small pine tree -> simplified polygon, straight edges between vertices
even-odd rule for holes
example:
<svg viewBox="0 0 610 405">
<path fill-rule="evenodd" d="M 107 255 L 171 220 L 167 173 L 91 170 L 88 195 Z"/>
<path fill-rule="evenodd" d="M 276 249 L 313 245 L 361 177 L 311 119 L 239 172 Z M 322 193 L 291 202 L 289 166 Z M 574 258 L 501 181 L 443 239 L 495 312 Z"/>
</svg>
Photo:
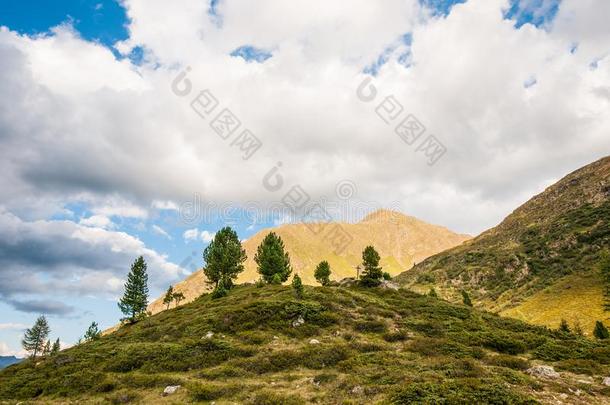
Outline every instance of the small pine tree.
<svg viewBox="0 0 610 405">
<path fill-rule="evenodd" d="M 438 295 L 434 288 L 430 288 L 429 293 L 428 291 L 428 296 L 434 298 L 438 298 Z"/>
<path fill-rule="evenodd" d="M 604 340 L 610 338 L 610 334 L 608 330 L 601 321 L 596 321 L 596 323 L 594 329 L 593 334 L 597 339 Z"/>
<path fill-rule="evenodd" d="M 51 343 L 48 339 L 44 347 L 43 352 L 43 356 L 47 356 L 51 354 Z"/>
<path fill-rule="evenodd" d="M 185 297 L 183 293 L 181 292 L 175 292 L 173 295 L 173 299 L 176 303 L 176 307 L 178 307 L 181 301 L 185 299 Z"/>
<path fill-rule="evenodd" d="M 61 349 L 60 343 L 60 339 L 58 337 L 55 342 L 53 344 L 51 350 L 51 354 L 54 355 L 58 353 Z"/>
<path fill-rule="evenodd" d="M 85 342 L 88 342 L 96 340 L 101 336 L 101 332 L 98 327 L 98 325 L 95 321 L 91 323 L 91 324 L 86 331 L 83 338 Z"/>
<path fill-rule="evenodd" d="M 378 253 L 373 246 L 367 246 L 364 250 L 362 255 L 363 259 L 363 263 L 362 264 L 364 269 L 361 278 L 360 282 L 363 286 L 372 287 L 379 285 L 383 276 L 382 269 L 379 265 L 380 257 Z"/>
<path fill-rule="evenodd" d="M 299 299 L 303 297 L 304 289 L 301 278 L 298 274 L 295 274 L 292 281 L 292 287 L 294 291 L 295 295 Z"/>
<path fill-rule="evenodd" d="M 273 232 L 269 232 L 258 247 L 254 259 L 258 266 L 258 271 L 265 282 L 272 284 L 280 284 L 287 281 L 292 271 L 289 254 L 285 250 L 284 244 L 281 238 Z"/>
<path fill-rule="evenodd" d="M 391 275 L 387 272 L 383 272 L 382 276 L 384 280 L 388 281 L 392 280 L 392 279 Z"/>
<path fill-rule="evenodd" d="M 464 290 L 461 291 L 461 292 L 463 299 L 463 304 L 468 306 L 472 307 L 473 305 L 468 293 Z"/>
<path fill-rule="evenodd" d="M 234 279 L 244 270 L 244 263 L 247 258 L 245 250 L 242 246 L 237 234 L 231 227 L 224 227 L 215 234 L 214 238 L 204 250 L 203 255 L 203 259 L 205 263 L 204 273 L 209 283 L 212 283 L 216 289 L 222 280 L 225 290 L 232 288 Z"/>
<path fill-rule="evenodd" d="M 603 251 L 600 257 L 600 260 L 598 264 L 599 270 L 602 278 L 603 298 L 603 305 L 604 311 L 610 311 L 610 253 L 607 251 Z"/>
<path fill-rule="evenodd" d="M 32 357 L 34 358 L 45 350 L 45 342 L 47 339 L 50 332 L 50 328 L 45 316 L 38 317 L 33 326 L 25 331 L 22 341 L 22 347 L 27 351 L 32 353 Z"/>
<path fill-rule="evenodd" d="M 561 319 L 560 324 L 558 330 L 559 332 L 571 334 L 571 330 L 568 323 L 565 319 Z"/>
<path fill-rule="evenodd" d="M 328 286 L 330 282 L 331 269 L 329 263 L 326 261 L 321 261 L 317 266 L 315 270 L 314 275 L 315 279 L 323 286 Z"/>
<path fill-rule="evenodd" d="M 162 303 L 166 305 L 166 310 L 170 308 L 169 307 L 172 301 L 175 300 L 174 292 L 173 287 L 174 286 L 170 285 L 167 290 Z"/>
<path fill-rule="evenodd" d="M 125 287 L 124 295 L 118 304 L 120 309 L 130 322 L 134 322 L 140 317 L 145 315 L 148 302 L 148 288 L 147 284 L 148 280 L 147 270 L 147 266 L 142 256 L 139 256 L 132 265 Z"/>
</svg>

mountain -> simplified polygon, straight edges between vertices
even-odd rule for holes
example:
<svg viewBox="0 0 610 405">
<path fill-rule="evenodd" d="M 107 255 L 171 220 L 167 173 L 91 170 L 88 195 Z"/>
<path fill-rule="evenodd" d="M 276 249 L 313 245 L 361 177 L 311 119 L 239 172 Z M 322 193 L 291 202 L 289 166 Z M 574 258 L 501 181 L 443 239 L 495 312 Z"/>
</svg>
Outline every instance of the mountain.
<svg viewBox="0 0 610 405">
<path fill-rule="evenodd" d="M 443 227 L 426 223 L 413 217 L 389 210 L 378 210 L 366 216 L 359 223 L 330 223 L 328 227 L 339 225 L 351 241 L 342 252 L 336 253 L 332 245 L 324 237 L 322 232 L 316 236 L 310 226 L 302 223 L 285 225 L 260 231 L 243 243 L 248 258 L 245 264 L 245 269 L 238 279 L 238 283 L 250 282 L 254 283 L 259 277 L 254 259 L 257 248 L 267 234 L 272 231 L 276 233 L 282 238 L 289 253 L 294 273 L 298 273 L 305 284 L 313 285 L 317 284 L 313 274 L 318 263 L 324 260 L 328 261 L 332 270 L 332 279 L 336 280 L 356 276 L 356 267 L 362 262 L 362 250 L 369 245 L 374 245 L 381 257 L 381 267 L 392 275 L 396 275 L 434 254 L 455 246 L 469 239 L 468 235 L 457 234 Z M 185 303 L 189 302 L 210 289 L 201 271 L 197 271 L 173 288 L 186 296 Z M 165 308 L 162 302 L 162 296 L 149 305 L 149 311 L 156 313 Z"/>
<path fill-rule="evenodd" d="M 0 369 L 7 367 L 13 364 L 19 363 L 19 362 L 23 360 L 13 356 L 0 356 Z"/>
<path fill-rule="evenodd" d="M 349 287 L 305 287 L 304 298 L 296 299 L 290 286 L 239 285 L 223 298 L 214 300 L 207 294 L 188 304 L 159 313 L 94 341 L 68 348 L 53 356 L 25 361 L 0 372 L 0 401 L 53 404 L 138 403 L 142 404 L 229 403 L 266 404 L 359 404 L 382 403 L 407 404 L 557 404 L 560 398 L 562 403 L 585 404 L 608 404 L 610 392 L 601 382 L 610 370 L 610 346 L 602 342 L 552 331 L 476 309 L 403 290 Z M 528 367 L 544 372 L 541 364 L 554 367 L 560 374 L 551 374 L 552 378 L 542 378 L 527 372 Z M 181 385 L 175 393 L 165 397 L 161 393 L 170 385 Z"/>
<path fill-rule="evenodd" d="M 435 286 L 444 298 L 460 300 L 460 290 L 465 289 L 482 307 L 532 322 L 557 327 L 562 317 L 573 323 L 578 320 L 586 332 L 591 332 L 595 320 L 608 318 L 602 314 L 601 280 L 597 267 L 601 252 L 610 249 L 610 157 L 606 157 L 568 175 L 517 209 L 496 227 L 459 246 L 431 257 L 397 277 L 398 281 L 414 290 L 423 291 Z"/>
</svg>

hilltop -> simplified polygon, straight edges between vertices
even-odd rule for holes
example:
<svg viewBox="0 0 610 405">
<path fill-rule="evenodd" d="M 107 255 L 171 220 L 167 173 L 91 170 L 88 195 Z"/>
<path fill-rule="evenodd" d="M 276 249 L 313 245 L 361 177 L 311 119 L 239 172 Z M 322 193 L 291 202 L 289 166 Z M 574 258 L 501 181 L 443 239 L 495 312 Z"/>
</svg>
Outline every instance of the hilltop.
<svg viewBox="0 0 610 405">
<path fill-rule="evenodd" d="M 610 370 L 610 346 L 580 337 L 556 332 L 468 307 L 403 290 L 366 289 L 355 287 L 305 287 L 305 298 L 296 300 L 289 286 L 238 286 L 226 297 L 214 301 L 208 293 L 188 304 L 159 313 L 135 324 L 124 326 L 114 333 L 36 361 L 28 360 L 0 371 L 0 399 L 14 402 L 33 399 L 42 403 L 186 403 L 197 402 L 269 404 L 338 403 L 364 404 L 373 403 L 481 403 L 514 404 L 555 403 L 560 399 L 573 404 L 608 404 L 610 391 L 600 383 Z M 532 376 L 526 372 L 529 367 L 542 364 L 554 366 L 560 374 L 545 378 Z M 166 397 L 160 395 L 167 385 L 181 385 L 176 393 Z"/>
<path fill-rule="evenodd" d="M 396 278 L 403 284 L 421 292 L 434 285 L 444 297 L 453 300 L 460 300 L 459 290 L 466 289 L 480 306 L 535 323 L 557 327 L 562 317 L 573 323 L 578 320 L 586 332 L 590 332 L 596 319 L 603 319 L 601 281 L 596 266 L 602 251 L 610 248 L 610 157 L 606 157 L 568 175 L 517 209 L 500 224 L 464 244 L 429 258 Z"/>
<path fill-rule="evenodd" d="M 298 273 L 305 284 L 312 285 L 318 284 L 313 275 L 316 265 L 326 259 L 332 268 L 331 279 L 336 280 L 356 276 L 356 268 L 362 261 L 362 250 L 369 245 L 374 245 L 381 257 L 381 265 L 386 272 L 396 275 L 432 255 L 460 244 L 471 236 L 457 234 L 444 227 L 430 224 L 395 211 L 385 210 L 378 210 L 366 216 L 357 223 L 334 222 L 328 226 L 340 225 L 344 232 L 351 238 L 351 242 L 340 253 L 334 252 L 331 244 L 321 236 L 313 233 L 308 225 L 301 223 L 284 225 L 263 230 L 257 233 L 243 243 L 248 258 L 244 265 L 245 269 L 237 279 L 237 283 L 254 283 L 259 277 L 254 259 L 257 248 L 267 234 L 273 231 L 282 238 L 289 253 L 294 273 Z M 197 271 L 173 287 L 184 294 L 187 302 L 210 290 L 202 271 Z M 164 309 L 161 296 L 148 307 L 154 314 Z"/>
</svg>

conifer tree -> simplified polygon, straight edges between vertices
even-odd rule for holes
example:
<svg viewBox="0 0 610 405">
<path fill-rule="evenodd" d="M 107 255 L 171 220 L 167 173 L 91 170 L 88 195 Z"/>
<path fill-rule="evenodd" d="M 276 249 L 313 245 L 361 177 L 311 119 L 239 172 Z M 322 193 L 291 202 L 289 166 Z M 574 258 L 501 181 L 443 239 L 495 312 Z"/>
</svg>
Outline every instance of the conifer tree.
<svg viewBox="0 0 610 405">
<path fill-rule="evenodd" d="M 26 329 L 22 342 L 22 347 L 27 351 L 32 353 L 32 357 L 35 357 L 43 352 L 45 347 L 45 342 L 47 339 L 50 332 L 50 328 L 45 316 L 38 317 L 31 329 Z"/>
<path fill-rule="evenodd" d="M 213 299 L 217 299 L 223 297 L 227 295 L 227 289 L 225 286 L 225 280 L 221 278 L 218 284 L 214 290 L 213 291 L 211 295 Z"/>
<path fill-rule="evenodd" d="M 86 331 L 83 338 L 85 342 L 93 341 L 98 339 L 101 335 L 101 331 L 98 329 L 98 325 L 95 321 L 91 323 L 91 324 Z"/>
<path fill-rule="evenodd" d="M 281 284 L 287 280 L 292 271 L 289 254 L 285 250 L 284 244 L 280 236 L 271 231 L 263 240 L 257 249 L 254 259 L 258 266 L 258 271 L 261 275 L 264 281 L 271 284 Z"/>
<path fill-rule="evenodd" d="M 473 305 L 468 293 L 464 290 L 461 291 L 461 292 L 463 299 L 463 304 L 468 306 L 472 307 Z"/>
<path fill-rule="evenodd" d="M 185 299 L 185 297 L 183 293 L 181 292 L 175 292 L 173 295 L 173 300 L 176 301 L 176 307 L 178 307 L 181 301 Z"/>
<path fill-rule="evenodd" d="M 120 309 L 130 322 L 135 322 L 137 318 L 146 314 L 146 310 L 148 303 L 148 288 L 147 283 L 148 279 L 147 270 L 147 266 L 142 256 L 139 256 L 132 265 L 125 287 L 124 295 L 118 304 Z"/>
<path fill-rule="evenodd" d="M 170 285 L 167 290 L 162 303 L 166 305 L 166 309 L 169 309 L 169 307 L 172 301 L 175 299 L 173 287 L 174 286 Z"/>
<path fill-rule="evenodd" d="M 331 269 L 329 263 L 326 261 L 321 261 L 317 266 L 315 270 L 314 275 L 315 279 L 323 286 L 327 286 L 330 282 Z"/>
<path fill-rule="evenodd" d="M 49 339 L 48 339 L 44 347 L 43 352 L 43 356 L 47 356 L 50 355 L 51 351 L 51 343 Z"/>
<path fill-rule="evenodd" d="M 597 339 L 604 340 L 610 338 L 610 334 L 608 330 L 601 321 L 596 321 L 596 323 L 594 329 L 593 334 Z"/>
<path fill-rule="evenodd" d="M 561 319 L 560 324 L 558 330 L 563 333 L 571 333 L 571 330 L 569 326 L 567 321 L 565 319 Z"/>
<path fill-rule="evenodd" d="M 304 289 L 301 278 L 298 274 L 295 274 L 292 281 L 292 287 L 294 291 L 295 295 L 299 299 L 303 297 Z"/>
<path fill-rule="evenodd" d="M 380 257 L 378 253 L 373 246 L 367 246 L 364 250 L 362 255 L 363 259 L 362 265 L 364 269 L 361 278 L 360 283 L 365 286 L 371 287 L 379 285 L 383 276 L 382 269 L 379 265 Z"/>
<path fill-rule="evenodd" d="M 241 244 L 236 232 L 230 227 L 224 227 L 215 234 L 214 238 L 204 250 L 203 255 L 203 259 L 205 263 L 204 273 L 209 283 L 213 284 L 217 289 L 221 280 L 225 290 L 231 289 L 233 285 L 233 281 L 244 269 L 244 263 L 247 258 L 246 253 Z"/>
<path fill-rule="evenodd" d="M 51 350 L 51 355 L 54 355 L 58 353 L 61 349 L 60 343 L 60 339 L 58 337 L 55 342 L 53 344 Z"/>
</svg>

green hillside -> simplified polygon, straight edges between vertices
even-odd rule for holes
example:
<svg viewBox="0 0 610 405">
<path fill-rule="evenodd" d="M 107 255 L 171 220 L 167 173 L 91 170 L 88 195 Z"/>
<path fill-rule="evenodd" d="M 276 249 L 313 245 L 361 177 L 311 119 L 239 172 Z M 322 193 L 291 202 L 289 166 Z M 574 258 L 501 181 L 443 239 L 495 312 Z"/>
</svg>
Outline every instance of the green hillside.
<svg viewBox="0 0 610 405">
<path fill-rule="evenodd" d="M 511 316 L 527 310 L 530 318 L 551 326 L 557 326 L 561 317 L 581 319 L 587 329 L 591 328 L 596 317 L 601 311 L 601 298 L 586 302 L 592 294 L 570 294 L 569 289 L 550 288 L 559 283 L 571 283 L 577 286 L 587 285 L 595 286 L 589 281 L 597 271 L 597 265 L 601 252 L 610 248 L 610 157 L 606 157 L 570 174 L 516 210 L 498 226 L 459 246 L 429 258 L 397 278 L 403 284 L 420 291 L 435 285 L 444 297 L 454 300 L 460 299 L 459 291 L 463 289 L 468 291 L 478 304 L 494 311 L 511 311 Z M 543 290 L 561 295 L 558 300 L 564 309 L 537 316 L 536 311 L 545 309 L 540 305 L 518 308 Z M 592 305 L 596 307 L 591 311 L 581 311 Z"/>
<path fill-rule="evenodd" d="M 50 403 L 161 403 L 178 404 L 196 402 L 271 404 L 332 403 L 340 404 L 373 403 L 503 404 L 556 403 L 554 398 L 566 398 L 574 403 L 602 404 L 610 402 L 610 388 L 601 385 L 601 379 L 610 372 L 610 346 L 588 339 L 558 332 L 404 290 L 364 289 L 356 287 L 306 287 L 305 299 L 296 300 L 289 286 L 237 286 L 227 297 L 215 300 L 205 295 L 186 305 L 162 312 L 98 340 L 65 350 L 56 355 L 12 366 L 0 372 L 0 399 L 12 403 L 28 400 Z M 535 364 L 553 365 L 562 375 L 554 380 L 529 376 L 524 370 Z M 166 385 L 182 385 L 176 393 L 165 397 L 161 394 Z"/>
</svg>

